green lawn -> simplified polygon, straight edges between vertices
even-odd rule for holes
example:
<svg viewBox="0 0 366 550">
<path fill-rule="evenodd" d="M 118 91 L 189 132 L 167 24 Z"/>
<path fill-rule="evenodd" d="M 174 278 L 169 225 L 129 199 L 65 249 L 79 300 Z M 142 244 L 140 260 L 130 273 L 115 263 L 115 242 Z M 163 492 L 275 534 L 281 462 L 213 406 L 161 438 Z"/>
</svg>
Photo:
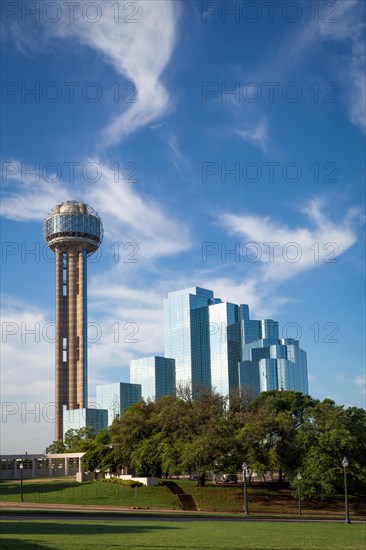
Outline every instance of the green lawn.
<svg viewBox="0 0 366 550">
<path fill-rule="evenodd" d="M 132 488 L 110 483 L 92 482 L 79 483 L 75 482 L 51 482 L 38 483 L 28 482 L 23 484 L 25 502 L 64 504 L 75 504 L 121 506 L 131 507 L 135 506 L 147 508 L 155 508 L 180 509 L 174 496 L 163 486 L 153 487 L 140 487 L 136 490 Z M 0 500 L 5 501 L 19 501 L 19 483 L 0 483 Z"/>
<path fill-rule="evenodd" d="M 89 521 L 25 521 L 1 521 L 2 542 L 1 550 L 39 550 L 43 549 L 74 550 L 94 549 L 113 550 L 120 548 L 131 550 L 146 549 L 229 550 L 265 550 L 287 550 L 365 550 L 365 525 L 330 524 L 227 522 L 197 522 L 131 521 L 114 522 L 108 521 L 93 522 Z"/>
<path fill-rule="evenodd" d="M 198 487 L 196 482 L 184 480 L 174 480 L 185 492 L 192 495 L 199 509 L 210 511 L 218 511 L 240 513 L 243 509 L 243 486 L 237 486 L 208 484 L 205 488 Z M 248 495 L 249 509 L 252 514 L 269 515 L 298 515 L 298 499 L 292 490 L 288 489 L 279 490 L 261 486 L 248 486 Z M 302 500 L 303 514 L 307 516 L 325 516 L 344 517 L 344 498 L 343 495 L 322 500 Z M 366 505 L 365 498 L 350 495 L 349 499 L 351 516 L 366 519 Z"/>
<path fill-rule="evenodd" d="M 139 487 L 136 491 L 132 488 L 110 483 L 92 482 L 78 483 L 70 481 L 27 481 L 24 485 L 24 502 L 63 504 L 98 505 L 133 507 L 156 509 L 178 510 L 179 506 L 176 499 L 165 486 L 151 487 Z M 196 482 L 173 480 L 181 487 L 182 491 L 192 495 L 198 508 L 204 511 L 232 513 L 243 513 L 243 487 L 212 485 L 205 487 L 198 487 Z M 248 487 L 249 510 L 251 514 L 272 516 L 278 515 L 298 516 L 298 504 L 296 498 L 291 490 L 275 490 L 264 487 Z M 303 516 L 329 516 L 342 518 L 344 514 L 344 497 L 340 496 L 321 501 L 303 501 Z M 0 501 L 19 501 L 20 491 L 19 482 L 1 482 L 0 487 Z M 364 498 L 360 497 L 356 498 L 352 495 L 350 499 L 350 510 L 351 518 L 366 519 L 366 503 Z"/>
</svg>

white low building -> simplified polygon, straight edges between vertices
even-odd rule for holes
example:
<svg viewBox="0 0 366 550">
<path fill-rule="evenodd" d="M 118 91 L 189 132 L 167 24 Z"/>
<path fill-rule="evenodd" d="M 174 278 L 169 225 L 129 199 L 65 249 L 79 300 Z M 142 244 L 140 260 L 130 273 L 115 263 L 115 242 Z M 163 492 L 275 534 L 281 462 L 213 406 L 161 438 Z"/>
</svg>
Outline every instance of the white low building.
<svg viewBox="0 0 366 550">
<path fill-rule="evenodd" d="M 86 453 L 78 453 L 46 454 L 30 454 L 8 455 L 0 455 L 0 480 L 13 479 L 20 479 L 21 475 L 25 479 L 35 478 L 58 477 L 74 476 L 81 473 L 81 457 Z"/>
</svg>

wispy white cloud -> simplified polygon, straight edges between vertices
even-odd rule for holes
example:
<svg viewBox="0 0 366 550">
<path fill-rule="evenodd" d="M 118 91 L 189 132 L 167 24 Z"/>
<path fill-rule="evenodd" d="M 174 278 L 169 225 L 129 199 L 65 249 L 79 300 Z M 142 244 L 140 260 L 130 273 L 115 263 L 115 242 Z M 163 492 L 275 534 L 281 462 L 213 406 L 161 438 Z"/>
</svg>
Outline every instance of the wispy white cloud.
<svg viewBox="0 0 366 550">
<path fill-rule="evenodd" d="M 67 8 L 63 6 L 59 20 L 52 22 L 47 18 L 40 18 L 40 24 L 30 24 L 31 19 L 13 23 L 8 29 L 18 49 L 26 56 L 35 58 L 45 51 L 55 47 L 55 38 L 72 41 L 75 45 L 80 44 L 86 45 L 99 55 L 111 68 L 111 79 L 114 71 L 128 82 L 128 100 L 114 104 L 113 118 L 107 125 L 102 135 L 98 135 L 98 147 L 102 149 L 110 145 L 116 144 L 124 137 L 147 125 L 156 121 L 171 108 L 172 100 L 170 93 L 163 81 L 163 74 L 170 61 L 177 40 L 180 3 L 173 0 L 162 0 L 158 2 L 147 0 L 127 3 L 123 0 L 105 0 L 101 3 L 95 3 L 93 15 L 86 15 L 91 4 L 88 0 L 79 0 L 71 10 L 72 16 Z M 96 20 L 91 20 L 95 14 Z"/>
<path fill-rule="evenodd" d="M 268 216 L 239 215 L 230 213 L 222 214 L 219 219 L 231 233 L 238 234 L 245 238 L 245 254 L 251 254 L 261 267 L 261 277 L 264 282 L 273 281 L 284 281 L 302 272 L 319 266 L 328 261 L 338 262 L 338 255 L 343 253 L 355 243 L 357 239 L 356 227 L 361 215 L 358 209 L 350 209 L 342 220 L 333 221 L 326 215 L 323 201 L 316 199 L 307 203 L 303 209 L 309 223 L 302 226 L 292 227 L 282 224 Z"/>
<path fill-rule="evenodd" d="M 164 132 L 162 135 L 164 141 L 168 146 L 171 152 L 171 159 L 177 171 L 180 173 L 185 169 L 188 163 L 187 158 L 182 151 L 178 143 L 178 140 L 176 135 L 170 132 L 168 133 Z"/>
<path fill-rule="evenodd" d="M 315 27 L 322 36 L 326 37 L 328 36 L 340 40 L 349 38 L 362 27 L 362 18 L 359 17 L 361 13 L 360 6 L 360 2 L 357 0 L 336 0 L 333 7 L 332 14 L 327 16 L 320 17 L 313 22 L 316 22 Z"/>
<path fill-rule="evenodd" d="M 54 327 L 51 320 L 42 309 L 31 304 L 21 301 L 13 296 L 2 296 L 2 335 L 1 358 L 2 398 L 2 425 L 1 430 L 2 448 L 6 448 L 8 452 L 42 452 L 53 439 L 54 435 L 54 369 Z"/>
<path fill-rule="evenodd" d="M 269 140 L 269 132 L 268 121 L 266 115 L 259 120 L 257 124 L 251 126 L 247 125 L 240 129 L 235 130 L 235 133 L 242 139 L 247 142 L 248 142 L 264 151 L 266 150 Z"/>
<path fill-rule="evenodd" d="M 116 72 L 132 83 L 137 93 L 135 102 L 129 104 L 128 108 L 120 112 L 116 112 L 113 120 L 108 124 L 104 134 L 105 146 L 117 143 L 124 137 L 156 120 L 169 109 L 171 99 L 168 91 L 162 81 L 162 75 L 170 60 L 175 45 L 177 33 L 177 22 L 179 14 L 179 4 L 173 1 L 167 0 L 156 2 L 141 0 L 137 3 L 131 3 L 137 10 L 130 22 L 123 23 L 114 19 L 118 3 L 120 17 L 126 13 L 125 1 L 120 0 L 116 2 L 103 2 L 103 16 L 93 24 L 81 17 L 71 25 L 67 20 L 62 20 L 51 29 L 48 25 L 48 32 L 63 38 L 70 38 L 88 46 L 102 55 L 107 62 L 111 64 Z M 82 0 L 81 4 L 89 2 Z"/>
<path fill-rule="evenodd" d="M 357 126 L 365 133 L 366 129 L 366 78 L 365 63 L 366 59 L 365 36 L 364 8 L 363 3 L 356 0 L 339 0 L 334 4 L 337 8 L 337 22 L 332 24 L 325 21 L 320 21 L 317 27 L 320 39 L 324 41 L 335 41 L 342 42 L 348 46 L 348 51 L 341 56 L 341 62 L 337 63 L 338 71 L 340 77 L 346 93 L 346 106 L 351 122 Z"/>
<path fill-rule="evenodd" d="M 329 64 L 334 72 L 334 79 L 342 84 L 341 88 L 343 92 L 341 96 L 345 101 L 345 105 L 350 121 L 364 132 L 366 131 L 366 116 L 365 112 L 366 100 L 365 84 L 366 80 L 365 65 L 365 37 L 364 4 L 356 0 L 338 0 L 333 4 L 334 11 L 330 21 L 328 17 L 320 17 L 318 21 L 313 21 L 291 40 L 291 47 L 284 56 L 287 65 L 294 65 L 304 61 L 321 42 L 326 46 L 329 41 L 342 43 L 344 50 L 336 59 L 333 53 L 329 53 Z"/>
<path fill-rule="evenodd" d="M 362 392 L 364 393 L 366 388 L 366 374 L 362 374 L 362 375 L 357 376 L 354 380 L 355 383 Z"/>
<path fill-rule="evenodd" d="M 205 281 L 204 286 L 209 289 L 213 289 L 216 297 L 228 302 L 238 304 L 248 304 L 249 306 L 252 318 L 268 318 L 273 316 L 277 309 L 276 300 L 269 297 L 264 287 L 260 285 L 260 281 L 253 278 L 247 278 L 242 280 L 238 280 L 233 277 L 225 277 L 217 278 L 213 277 Z"/>
<path fill-rule="evenodd" d="M 62 182 L 51 183 L 52 177 L 50 174 L 48 181 L 44 179 L 39 170 L 35 169 L 35 175 L 26 172 L 23 163 L 17 160 L 3 162 L 2 166 L 3 196 L 1 210 L 1 215 L 6 218 L 18 221 L 42 221 L 49 210 L 58 203 L 68 200 L 72 191 Z"/>
<path fill-rule="evenodd" d="M 337 0 L 327 7 L 319 5 L 320 10 L 318 18 L 315 11 L 310 21 L 301 25 L 291 25 L 288 33 L 283 33 L 284 38 L 276 45 L 276 49 L 268 54 L 253 76 L 253 80 L 260 82 L 268 80 L 269 75 L 276 75 L 275 80 L 284 81 L 290 77 L 292 81 L 296 74 L 303 81 L 309 70 L 309 61 L 315 56 L 323 56 L 324 73 L 318 77 L 330 79 L 339 86 L 340 92 L 335 98 L 343 103 L 350 121 L 364 133 L 366 128 L 366 118 L 365 111 L 366 99 L 365 84 L 366 80 L 365 67 L 365 26 L 364 3 L 357 0 Z M 335 42 L 341 45 L 341 51 L 332 47 L 328 49 L 328 44 Z M 309 3 L 303 2 L 304 6 Z"/>
<path fill-rule="evenodd" d="M 106 231 L 112 239 L 122 239 L 128 232 L 128 238 L 143 245 L 143 254 L 145 258 L 152 258 L 160 256 L 176 254 L 191 247 L 187 226 L 183 223 L 171 218 L 157 200 L 149 196 L 142 196 L 138 194 L 131 183 L 122 181 L 116 184 L 113 175 L 106 166 L 101 165 L 105 176 L 101 184 L 92 188 L 86 192 L 85 201 L 96 206 L 101 216 L 108 220 Z"/>
<path fill-rule="evenodd" d="M 161 139 L 168 149 L 168 153 L 167 157 L 171 162 L 182 180 L 191 182 L 194 175 L 191 162 L 186 153 L 184 152 L 177 135 L 166 123 L 152 125 L 151 128 L 157 132 Z"/>
<path fill-rule="evenodd" d="M 124 368 L 128 374 L 129 360 L 142 355 L 161 353 L 163 349 L 163 319 L 162 296 L 158 295 L 158 291 L 153 291 L 123 284 L 113 283 L 108 274 L 106 280 L 112 282 L 111 291 L 99 285 L 99 277 L 95 278 L 90 287 L 89 297 L 90 307 L 89 306 L 90 316 L 97 319 L 100 327 L 100 334 L 104 336 L 98 342 L 90 344 L 90 366 L 96 365 L 95 371 L 99 373 L 98 377 L 103 374 L 97 365 L 104 364 L 109 368 L 116 369 L 116 380 L 119 375 L 119 369 Z"/>
</svg>

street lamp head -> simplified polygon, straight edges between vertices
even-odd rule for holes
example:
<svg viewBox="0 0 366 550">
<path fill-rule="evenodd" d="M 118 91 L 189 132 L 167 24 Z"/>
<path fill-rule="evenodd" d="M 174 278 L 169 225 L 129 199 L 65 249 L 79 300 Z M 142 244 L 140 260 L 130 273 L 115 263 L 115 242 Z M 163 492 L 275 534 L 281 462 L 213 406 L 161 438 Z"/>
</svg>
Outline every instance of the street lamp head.
<svg viewBox="0 0 366 550">
<path fill-rule="evenodd" d="M 21 470 L 25 467 L 24 466 L 22 462 L 20 462 L 19 467 Z"/>
<path fill-rule="evenodd" d="M 347 468 L 349 463 L 348 462 L 347 458 L 345 456 L 342 461 L 342 464 L 343 468 Z"/>
<path fill-rule="evenodd" d="M 297 474 L 297 479 L 300 481 L 302 478 L 302 476 L 300 472 Z"/>
<path fill-rule="evenodd" d="M 242 465 L 242 468 L 244 472 L 247 470 L 247 465 L 245 461 Z"/>
</svg>

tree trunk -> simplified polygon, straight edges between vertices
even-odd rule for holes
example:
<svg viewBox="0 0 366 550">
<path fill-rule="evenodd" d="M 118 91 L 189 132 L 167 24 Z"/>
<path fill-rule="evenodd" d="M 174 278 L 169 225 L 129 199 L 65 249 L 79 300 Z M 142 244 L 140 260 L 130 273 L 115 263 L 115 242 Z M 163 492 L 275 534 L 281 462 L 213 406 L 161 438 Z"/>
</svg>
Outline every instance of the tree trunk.
<svg viewBox="0 0 366 550">
<path fill-rule="evenodd" d="M 201 487 L 205 487 L 205 480 L 206 476 L 205 472 L 201 473 L 200 473 L 198 477 L 198 486 Z"/>
</svg>

